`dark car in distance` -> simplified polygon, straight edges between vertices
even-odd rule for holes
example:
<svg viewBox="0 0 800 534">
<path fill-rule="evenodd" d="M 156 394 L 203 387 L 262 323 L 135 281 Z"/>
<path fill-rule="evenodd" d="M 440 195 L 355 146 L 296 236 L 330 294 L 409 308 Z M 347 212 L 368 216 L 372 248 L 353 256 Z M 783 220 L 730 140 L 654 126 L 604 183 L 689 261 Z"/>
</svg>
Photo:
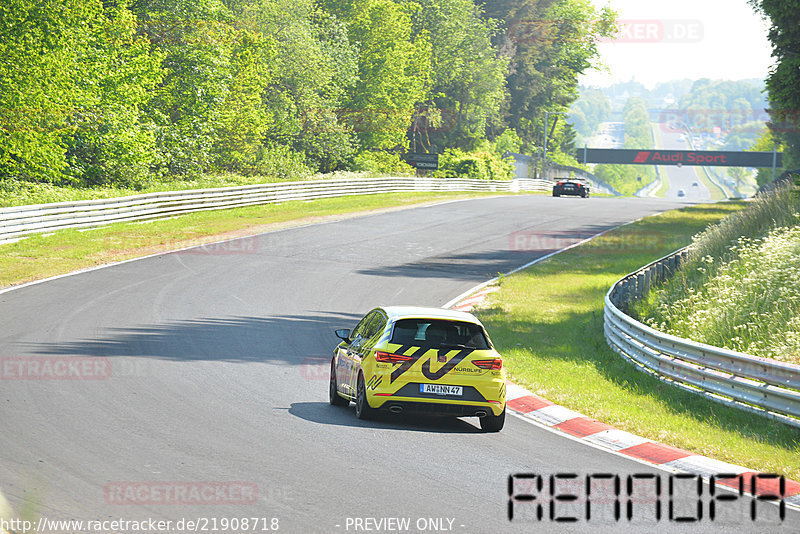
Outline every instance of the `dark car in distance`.
<svg viewBox="0 0 800 534">
<path fill-rule="evenodd" d="M 576 179 L 559 179 L 553 187 L 552 196 L 557 197 L 564 195 L 580 196 L 584 198 L 589 198 L 590 194 L 590 186 L 588 182 Z"/>
</svg>

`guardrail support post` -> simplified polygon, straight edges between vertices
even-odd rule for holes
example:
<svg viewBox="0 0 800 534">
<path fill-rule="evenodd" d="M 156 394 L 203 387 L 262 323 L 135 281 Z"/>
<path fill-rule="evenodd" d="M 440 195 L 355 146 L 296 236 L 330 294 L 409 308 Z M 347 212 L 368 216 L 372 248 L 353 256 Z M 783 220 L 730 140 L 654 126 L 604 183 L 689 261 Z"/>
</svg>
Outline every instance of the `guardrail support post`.
<svg viewBox="0 0 800 534">
<path fill-rule="evenodd" d="M 629 280 L 624 280 L 618 287 L 618 291 L 615 292 L 616 298 L 616 304 L 620 307 L 624 308 L 627 300 L 629 288 L 630 283 Z"/>
<path fill-rule="evenodd" d="M 673 255 L 666 259 L 664 267 L 663 280 L 665 280 L 673 276 L 676 272 L 675 265 L 675 256 Z"/>
</svg>

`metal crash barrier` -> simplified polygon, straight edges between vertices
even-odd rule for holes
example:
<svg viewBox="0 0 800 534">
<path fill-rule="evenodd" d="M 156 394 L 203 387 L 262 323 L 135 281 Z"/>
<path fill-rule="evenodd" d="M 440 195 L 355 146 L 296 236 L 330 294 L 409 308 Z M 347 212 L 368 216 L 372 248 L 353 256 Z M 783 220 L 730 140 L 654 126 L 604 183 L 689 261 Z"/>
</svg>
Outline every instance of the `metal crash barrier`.
<svg viewBox="0 0 800 534">
<path fill-rule="evenodd" d="M 0 243 L 16 240 L 27 235 L 69 228 L 87 228 L 119 222 L 144 220 L 178 215 L 191 212 L 302 200 L 311 200 L 350 195 L 408 192 L 438 192 L 442 191 L 491 192 L 551 191 L 553 183 L 547 180 L 521 179 L 506 181 L 491 181 L 475 179 L 456 179 L 396 177 L 392 178 L 357 178 L 287 182 L 209 189 L 162 192 L 108 199 L 53 203 L 0 208 Z"/>
<path fill-rule="evenodd" d="M 619 280 L 608 292 L 605 298 L 604 315 L 605 336 L 610 347 L 639 368 L 681 387 L 733 406 L 773 416 L 789 424 L 800 427 L 800 366 L 750 355 L 695 342 L 660 332 L 641 323 L 625 313 L 635 301 L 648 294 L 651 286 L 675 273 L 687 258 L 688 250 L 682 249 Z"/>
</svg>

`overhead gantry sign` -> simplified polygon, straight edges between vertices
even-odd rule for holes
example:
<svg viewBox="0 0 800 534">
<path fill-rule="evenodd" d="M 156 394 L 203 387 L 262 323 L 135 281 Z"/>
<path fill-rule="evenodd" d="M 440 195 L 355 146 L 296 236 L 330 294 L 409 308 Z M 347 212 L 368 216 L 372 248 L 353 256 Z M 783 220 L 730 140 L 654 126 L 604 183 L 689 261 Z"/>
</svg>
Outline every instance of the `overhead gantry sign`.
<svg viewBox="0 0 800 534">
<path fill-rule="evenodd" d="M 742 167 L 764 168 L 773 167 L 782 167 L 782 153 L 773 152 L 711 151 L 677 150 L 601 149 L 585 148 L 577 151 L 577 160 L 586 163 L 621 164 L 646 165 L 672 165 Z"/>
</svg>

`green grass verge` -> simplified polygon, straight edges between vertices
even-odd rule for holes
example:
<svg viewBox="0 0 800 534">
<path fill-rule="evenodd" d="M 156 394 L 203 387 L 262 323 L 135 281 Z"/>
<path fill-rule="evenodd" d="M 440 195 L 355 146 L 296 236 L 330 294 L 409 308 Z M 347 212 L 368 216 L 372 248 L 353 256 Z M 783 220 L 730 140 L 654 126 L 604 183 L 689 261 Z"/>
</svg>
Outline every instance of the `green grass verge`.
<svg viewBox="0 0 800 534">
<path fill-rule="evenodd" d="M 396 193 L 390 194 L 354 196 L 253 206 L 223 210 L 196 212 L 172 218 L 143 222 L 119 223 L 83 231 L 72 229 L 63 230 L 50 234 L 37 234 L 13 243 L 0 245 L 0 287 L 14 285 L 108 263 L 220 240 L 254 234 L 284 227 L 353 216 L 369 212 L 445 200 L 497 196 L 492 193 Z"/>
<path fill-rule="evenodd" d="M 655 193 L 655 196 L 664 198 L 669 190 L 670 184 L 667 172 L 667 168 L 663 166 L 658 166 L 657 169 L 658 176 L 660 176 L 661 181 L 661 185 Z M 663 140 L 661 136 L 660 125 L 654 123 L 651 125 L 655 142 L 655 147 L 663 149 Z"/>
<path fill-rule="evenodd" d="M 796 429 L 757 415 L 724 406 L 660 381 L 636 369 L 607 346 L 603 333 L 603 297 L 613 283 L 626 274 L 690 242 L 693 235 L 725 216 L 742 208 L 744 203 L 731 202 L 695 206 L 665 213 L 622 227 L 583 245 L 499 281 L 502 289 L 491 296 L 485 308 L 477 312 L 505 360 L 510 378 L 517 383 L 552 401 L 627 431 L 677 447 L 760 471 L 777 473 L 800 480 L 800 432 Z"/>
<path fill-rule="evenodd" d="M 715 201 L 726 199 L 726 194 L 730 195 L 732 192 L 727 191 L 721 186 L 712 181 L 708 169 L 705 167 L 694 167 L 695 173 L 698 177 L 700 182 L 703 183 L 710 192 L 711 199 Z"/>
<path fill-rule="evenodd" d="M 665 167 L 660 166 L 658 169 L 658 174 L 661 180 L 661 184 L 657 191 L 655 192 L 655 196 L 664 198 L 668 192 L 670 188 L 670 184 L 667 172 Z"/>
</svg>

